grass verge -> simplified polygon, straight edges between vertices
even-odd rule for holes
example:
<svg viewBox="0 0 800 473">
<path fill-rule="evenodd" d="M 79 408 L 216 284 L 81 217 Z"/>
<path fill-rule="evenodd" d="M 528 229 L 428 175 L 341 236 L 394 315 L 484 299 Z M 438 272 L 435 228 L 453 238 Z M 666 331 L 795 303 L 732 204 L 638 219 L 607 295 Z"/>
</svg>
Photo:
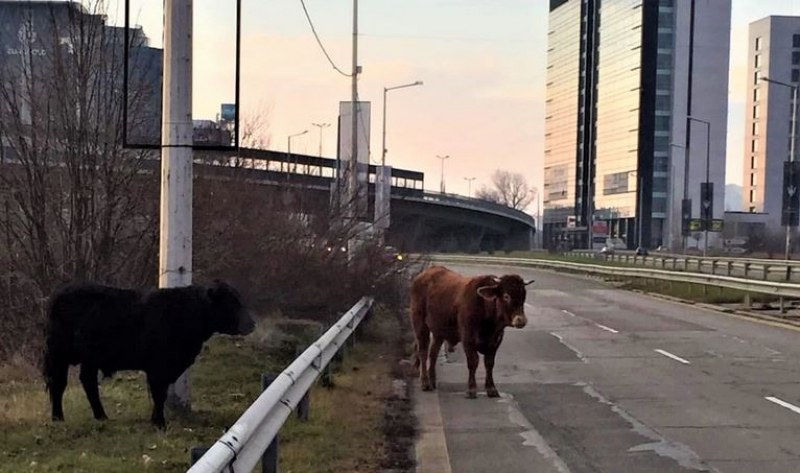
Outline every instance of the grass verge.
<svg viewBox="0 0 800 473">
<path fill-rule="evenodd" d="M 49 419 L 49 406 L 43 384 L 31 369 L 0 369 L 0 472 L 123 472 L 143 470 L 165 472 L 186 471 L 191 446 L 211 445 L 260 393 L 260 373 L 266 372 L 278 373 L 294 356 L 294 345 L 285 337 L 280 343 L 268 345 L 262 330 L 246 338 L 218 336 L 209 341 L 192 370 L 194 412 L 187 417 L 168 412 L 168 428 L 164 433 L 149 425 L 151 404 L 143 376 L 137 373 L 121 373 L 101 384 L 101 396 L 111 419 L 105 422 L 94 421 L 77 377 L 71 377 L 64 403 L 66 422 L 53 424 Z M 312 392 L 311 421 L 303 424 L 291 419 L 281 432 L 282 472 L 375 471 L 386 455 L 386 443 L 383 436 L 385 407 L 392 391 L 391 371 L 396 360 L 395 343 L 387 343 L 401 332 L 394 317 L 378 313 L 366 327 L 359 344 L 349 349 L 333 390 L 316 386 Z"/>
</svg>

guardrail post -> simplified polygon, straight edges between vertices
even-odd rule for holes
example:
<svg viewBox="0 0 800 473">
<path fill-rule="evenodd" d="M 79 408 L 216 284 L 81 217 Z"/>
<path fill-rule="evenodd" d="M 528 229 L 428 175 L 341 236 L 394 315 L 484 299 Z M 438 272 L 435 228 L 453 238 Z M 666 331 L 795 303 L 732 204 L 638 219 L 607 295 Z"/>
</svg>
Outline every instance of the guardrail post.
<svg viewBox="0 0 800 473">
<path fill-rule="evenodd" d="M 791 266 L 787 264 L 786 269 L 786 281 L 791 281 L 792 269 L 792 267 Z"/>
<path fill-rule="evenodd" d="M 677 264 L 678 260 L 677 258 L 672 258 L 672 263 L 673 261 L 672 268 L 674 270 L 678 269 L 677 268 Z"/>
<path fill-rule="evenodd" d="M 763 267 L 763 280 L 766 281 L 768 280 L 769 273 L 770 269 L 770 266 L 765 264 Z"/>
<path fill-rule="evenodd" d="M 279 471 L 278 465 L 279 451 L 279 434 L 277 434 L 262 456 L 262 473 L 278 473 Z M 276 375 L 270 373 L 268 374 L 262 374 L 261 381 L 262 391 L 266 390 L 272 382 L 276 379 Z"/>
<path fill-rule="evenodd" d="M 786 312 L 785 299 L 782 297 L 780 297 L 779 300 L 779 306 L 780 314 L 785 314 Z"/>
<path fill-rule="evenodd" d="M 297 412 L 296 410 L 297 418 L 302 422 L 307 422 L 309 418 L 310 406 L 310 390 L 304 394 L 297 406 Z M 299 345 L 295 347 L 295 358 L 302 354 L 304 349 Z"/>
<path fill-rule="evenodd" d="M 194 465 L 209 449 L 208 447 L 192 447 L 190 450 L 190 465 Z"/>
<path fill-rule="evenodd" d="M 687 257 L 685 257 L 683 261 L 684 263 L 684 271 L 688 272 L 689 270 L 689 258 Z"/>
<path fill-rule="evenodd" d="M 322 386 L 326 388 L 332 388 L 334 385 L 332 373 L 332 367 L 335 360 L 331 360 L 331 362 L 326 366 L 322 372 L 320 377 Z M 325 326 L 320 327 L 320 336 L 326 332 Z"/>
<path fill-rule="evenodd" d="M 717 260 L 711 260 L 711 273 L 712 275 L 716 274 Z"/>
<path fill-rule="evenodd" d="M 744 265 L 744 278 L 747 279 L 749 274 L 750 267 L 750 263 L 749 262 L 745 262 Z"/>
<path fill-rule="evenodd" d="M 751 309 L 752 305 L 752 299 L 751 295 L 748 291 L 746 294 L 745 292 L 743 304 L 746 310 L 747 309 Z"/>
<path fill-rule="evenodd" d="M 731 276 L 732 274 L 733 267 L 733 263 L 732 261 L 728 261 L 727 264 L 727 276 Z"/>
</svg>

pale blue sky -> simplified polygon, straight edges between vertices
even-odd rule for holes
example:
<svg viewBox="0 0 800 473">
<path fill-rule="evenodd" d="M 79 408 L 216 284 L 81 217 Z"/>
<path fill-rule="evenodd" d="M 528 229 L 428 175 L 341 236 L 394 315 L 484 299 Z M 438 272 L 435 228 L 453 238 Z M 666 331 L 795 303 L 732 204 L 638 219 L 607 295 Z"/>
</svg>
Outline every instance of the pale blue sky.
<svg viewBox="0 0 800 473">
<path fill-rule="evenodd" d="M 423 79 L 424 87 L 391 92 L 389 98 L 388 162 L 392 165 L 426 171 L 426 188 L 438 188 L 439 174 L 438 153 L 453 156 L 446 164 L 447 190 L 466 194 L 465 177 L 477 177 L 472 190 L 488 181 L 488 177 L 496 167 L 522 172 L 539 186 L 542 171 L 547 20 L 547 0 L 361 0 L 360 5 L 360 62 L 364 69 L 360 82 L 361 99 L 373 101 L 372 160 L 380 159 L 381 88 Z M 242 106 L 244 113 L 266 110 L 273 149 L 286 149 L 286 135 L 310 129 L 310 134 L 293 140 L 293 151 L 316 153 L 319 137 L 311 122 L 335 122 L 339 100 L 349 100 L 349 80 L 332 70 L 315 43 L 298 0 L 244 0 Z M 233 40 L 233 1 L 195 0 L 195 116 L 212 118 L 221 103 L 232 100 Z M 747 24 L 770 14 L 800 15 L 800 0 L 733 0 L 729 135 L 728 144 L 728 182 L 741 182 Z M 341 68 L 350 70 L 352 0 L 305 0 L 328 51 Z M 132 0 L 133 10 L 156 46 L 161 43 L 162 0 Z M 329 129 L 323 141 L 325 155 L 334 155 L 335 133 Z"/>
</svg>

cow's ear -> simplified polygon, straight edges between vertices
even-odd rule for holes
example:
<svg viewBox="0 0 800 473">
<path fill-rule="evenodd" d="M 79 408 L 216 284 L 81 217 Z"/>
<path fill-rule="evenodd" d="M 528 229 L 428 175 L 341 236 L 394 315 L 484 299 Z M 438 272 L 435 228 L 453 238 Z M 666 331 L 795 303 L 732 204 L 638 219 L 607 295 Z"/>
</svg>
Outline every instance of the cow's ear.
<svg viewBox="0 0 800 473">
<path fill-rule="evenodd" d="M 482 286 L 477 289 L 477 294 L 484 299 L 488 301 L 493 301 L 499 296 L 498 291 L 499 286 L 495 285 L 490 286 Z"/>
<path fill-rule="evenodd" d="M 527 286 L 534 283 L 536 281 L 532 279 L 530 281 L 524 282 L 524 285 Z"/>
</svg>

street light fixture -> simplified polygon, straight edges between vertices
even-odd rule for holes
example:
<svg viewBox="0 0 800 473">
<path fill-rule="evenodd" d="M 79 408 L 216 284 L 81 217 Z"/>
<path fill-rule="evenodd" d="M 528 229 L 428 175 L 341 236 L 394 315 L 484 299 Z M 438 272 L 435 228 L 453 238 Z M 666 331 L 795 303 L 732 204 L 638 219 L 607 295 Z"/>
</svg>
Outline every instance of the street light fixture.
<svg viewBox="0 0 800 473">
<path fill-rule="evenodd" d="M 771 79 L 767 77 L 762 77 L 761 80 L 773 84 L 789 88 L 792 93 L 792 120 L 790 134 L 790 154 L 789 161 L 793 163 L 795 161 L 796 145 L 797 121 L 798 97 L 798 86 Z M 790 213 L 788 219 L 786 219 L 785 256 L 785 260 L 790 260 L 791 236 L 791 228 L 794 215 Z M 797 183 L 792 182 L 794 175 L 793 169 L 790 168 L 789 173 L 788 186 L 785 192 L 790 192 L 789 196 L 791 201 L 796 191 Z M 787 209 L 782 209 L 783 213 Z"/>
<path fill-rule="evenodd" d="M 441 160 L 441 174 L 440 189 L 440 193 L 444 194 L 445 192 L 444 168 L 444 161 L 450 158 L 450 156 L 448 155 L 437 155 L 436 158 L 440 160 Z"/>
<path fill-rule="evenodd" d="M 302 132 L 287 136 L 287 170 L 292 158 L 291 146 L 291 142 L 292 138 L 304 135 L 308 133 L 307 129 Z M 292 170 L 288 170 L 291 172 L 296 172 L 296 163 Z"/>
<path fill-rule="evenodd" d="M 476 178 L 474 177 L 464 177 L 464 180 L 467 181 L 468 185 L 468 197 L 471 197 L 471 185 L 474 180 L 476 180 Z"/>
<path fill-rule="evenodd" d="M 407 84 L 391 87 L 384 87 L 383 92 L 383 114 L 382 137 L 382 154 L 381 165 L 385 167 L 386 156 L 387 152 L 386 143 L 386 128 L 387 106 L 387 93 L 390 91 L 399 89 L 420 86 L 424 85 L 422 81 L 415 81 L 415 82 Z"/>
<path fill-rule="evenodd" d="M 318 155 L 321 159 L 322 155 L 322 145 L 323 129 L 331 126 L 331 124 L 329 123 L 312 123 L 312 126 L 319 128 L 319 146 Z"/>
<path fill-rule="evenodd" d="M 707 130 L 706 169 L 705 189 L 707 194 L 711 190 L 710 185 L 710 150 L 711 128 L 711 124 L 709 121 L 697 118 L 691 116 L 687 116 L 687 135 L 691 121 L 693 121 L 704 124 Z M 701 218 L 702 216 L 702 208 L 706 208 L 706 213 L 713 212 L 713 190 L 710 195 L 701 195 Z M 703 256 L 706 257 L 708 248 L 708 237 L 710 222 L 706 221 L 709 219 L 704 219 L 704 245 Z M 688 149 L 687 151 L 687 162 L 688 160 Z"/>
</svg>

